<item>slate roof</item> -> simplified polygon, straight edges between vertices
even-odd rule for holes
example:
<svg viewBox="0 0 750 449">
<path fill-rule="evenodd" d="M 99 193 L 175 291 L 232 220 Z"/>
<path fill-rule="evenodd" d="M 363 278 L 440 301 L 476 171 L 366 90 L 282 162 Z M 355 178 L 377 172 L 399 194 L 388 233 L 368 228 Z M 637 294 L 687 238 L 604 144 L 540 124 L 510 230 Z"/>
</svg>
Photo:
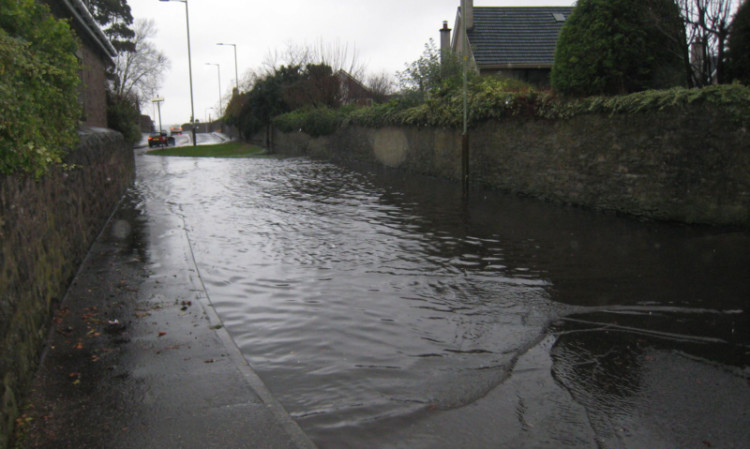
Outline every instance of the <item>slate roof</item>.
<svg viewBox="0 0 750 449">
<path fill-rule="evenodd" d="M 549 68 L 553 64 L 556 45 L 560 30 L 564 24 L 559 18 L 568 18 L 574 7 L 474 7 L 474 27 L 467 32 L 475 61 L 480 68 L 501 67 Z"/>
</svg>

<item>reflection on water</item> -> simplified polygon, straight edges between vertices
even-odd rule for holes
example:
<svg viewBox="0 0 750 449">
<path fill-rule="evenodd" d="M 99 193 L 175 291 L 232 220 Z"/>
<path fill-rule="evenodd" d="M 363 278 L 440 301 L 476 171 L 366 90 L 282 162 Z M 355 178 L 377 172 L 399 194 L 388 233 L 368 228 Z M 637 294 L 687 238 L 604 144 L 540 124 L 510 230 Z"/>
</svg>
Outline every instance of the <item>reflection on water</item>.
<svg viewBox="0 0 750 449">
<path fill-rule="evenodd" d="M 749 298 L 750 236 L 746 233 L 646 223 L 479 191 L 466 202 L 455 184 L 389 172 L 365 174 L 306 159 L 270 160 L 188 160 L 139 157 L 139 191 L 183 217 L 209 296 L 237 344 L 276 396 L 321 447 L 482 447 L 494 438 L 485 430 L 498 424 L 486 409 L 501 411 L 503 401 L 516 401 L 514 419 L 502 426 L 518 425 L 517 447 L 608 447 L 655 438 L 666 443 L 677 441 L 669 431 L 633 431 L 656 408 L 649 396 L 658 388 L 661 371 L 684 377 L 704 376 L 722 382 L 715 397 L 732 396 L 735 404 L 750 405 L 746 383 L 750 337 L 746 310 Z M 570 425 L 550 440 L 527 424 L 533 416 L 562 414 Z M 534 356 L 552 336 L 550 370 Z M 722 434 L 721 441 L 743 441 L 750 424 Z M 450 415 L 453 422 L 467 422 L 459 431 L 435 424 Z M 677 423 L 684 417 L 675 411 L 662 417 Z M 534 390 L 543 383 L 548 399 L 539 399 Z M 537 387 L 522 381 L 533 370 Z M 499 398 L 497 392 L 513 387 L 514 395 Z M 750 423 L 740 407 L 738 424 Z"/>
</svg>

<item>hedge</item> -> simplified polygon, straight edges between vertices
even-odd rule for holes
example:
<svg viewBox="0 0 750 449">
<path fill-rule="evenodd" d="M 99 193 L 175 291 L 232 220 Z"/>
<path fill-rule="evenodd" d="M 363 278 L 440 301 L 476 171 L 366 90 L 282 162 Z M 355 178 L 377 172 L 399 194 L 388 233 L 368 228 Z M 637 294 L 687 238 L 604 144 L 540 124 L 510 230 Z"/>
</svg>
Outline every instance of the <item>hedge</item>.
<svg viewBox="0 0 750 449">
<path fill-rule="evenodd" d="M 469 125 L 473 126 L 489 120 L 503 120 L 517 117 L 547 120 L 565 119 L 587 114 L 636 114 L 650 110 L 679 109 L 694 104 L 712 105 L 730 111 L 734 121 L 740 126 L 750 126 L 750 88 L 738 84 L 710 86 L 702 89 L 675 88 L 664 90 L 650 90 L 622 96 L 608 96 L 571 99 L 560 97 L 550 92 L 543 92 L 526 87 L 512 86 L 493 79 L 481 79 L 472 84 L 468 93 Z M 376 128 L 390 126 L 402 126 L 456 128 L 462 127 L 462 95 L 460 89 L 431 95 L 425 104 L 414 106 L 411 102 L 395 99 L 387 103 L 350 110 L 313 109 L 296 111 L 276 117 L 273 123 L 280 131 L 287 132 L 300 130 L 314 136 L 331 134 L 340 126 L 352 125 Z"/>
</svg>

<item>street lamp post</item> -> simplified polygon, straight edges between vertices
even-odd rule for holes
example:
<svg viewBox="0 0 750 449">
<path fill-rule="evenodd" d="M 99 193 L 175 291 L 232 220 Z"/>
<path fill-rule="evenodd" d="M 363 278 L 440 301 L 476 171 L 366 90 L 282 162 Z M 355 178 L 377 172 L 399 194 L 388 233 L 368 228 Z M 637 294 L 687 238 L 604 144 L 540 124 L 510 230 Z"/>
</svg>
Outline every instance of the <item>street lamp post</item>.
<svg viewBox="0 0 750 449">
<path fill-rule="evenodd" d="M 466 0 L 461 0 L 461 18 L 463 31 L 460 37 L 462 41 L 462 89 L 463 116 L 461 160 L 462 172 L 462 188 L 464 195 L 468 195 L 469 189 L 469 168 L 470 164 L 469 147 L 468 120 L 467 82 L 468 78 L 468 59 L 469 57 L 467 27 L 467 17 L 468 13 Z"/>
<path fill-rule="evenodd" d="M 220 64 L 216 63 L 206 63 L 206 65 L 212 65 L 217 67 L 218 75 L 219 100 L 219 109 L 218 114 L 221 114 L 223 110 L 222 101 L 221 79 L 220 66 Z"/>
<path fill-rule="evenodd" d="M 193 146 L 197 146 L 196 140 L 195 117 L 194 108 L 193 91 L 192 68 L 191 57 L 190 34 L 189 21 L 188 0 L 159 0 L 165 2 L 175 1 L 184 3 L 186 12 L 187 36 L 188 55 L 189 71 L 190 94 L 191 106 L 191 113 L 190 122 L 192 129 L 192 134 Z"/>
<path fill-rule="evenodd" d="M 234 50 L 235 66 L 235 74 L 236 88 L 237 94 L 239 94 L 238 75 L 237 54 L 237 45 L 232 43 L 217 43 L 217 45 L 224 46 L 233 46 Z"/>
</svg>

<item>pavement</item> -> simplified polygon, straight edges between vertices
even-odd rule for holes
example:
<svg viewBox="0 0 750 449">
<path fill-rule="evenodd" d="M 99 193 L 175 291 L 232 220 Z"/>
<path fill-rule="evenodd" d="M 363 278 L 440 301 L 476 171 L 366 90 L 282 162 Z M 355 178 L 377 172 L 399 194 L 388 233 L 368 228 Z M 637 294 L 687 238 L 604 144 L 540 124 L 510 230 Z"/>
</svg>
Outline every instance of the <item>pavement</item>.
<svg viewBox="0 0 750 449">
<path fill-rule="evenodd" d="M 16 443 L 18 448 L 142 448 L 227 448 L 307 449 L 316 447 L 274 397 L 246 361 L 217 316 L 204 289 L 181 218 L 166 212 L 145 211 L 143 199 L 135 188 L 122 201 L 93 245 L 54 317 L 46 348 L 19 429 Z"/>
</svg>

